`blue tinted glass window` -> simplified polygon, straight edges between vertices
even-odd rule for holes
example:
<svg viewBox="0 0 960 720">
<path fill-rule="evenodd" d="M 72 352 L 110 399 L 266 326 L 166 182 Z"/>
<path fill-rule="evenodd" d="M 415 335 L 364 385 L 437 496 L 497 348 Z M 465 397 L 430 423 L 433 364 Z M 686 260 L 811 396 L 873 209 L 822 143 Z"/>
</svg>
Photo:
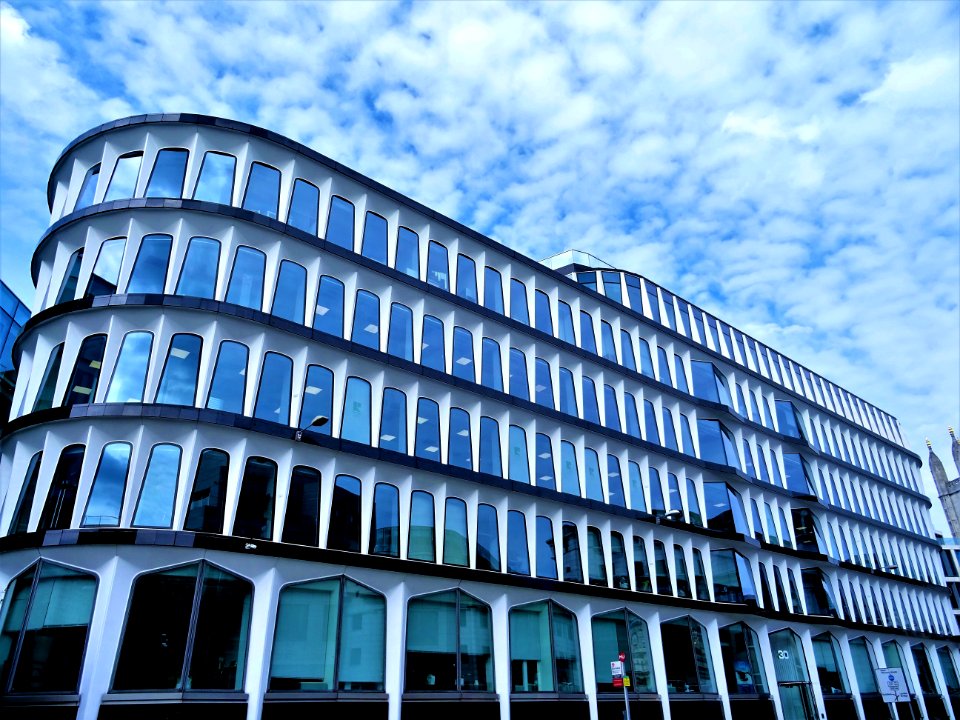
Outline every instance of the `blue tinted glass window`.
<svg viewBox="0 0 960 720">
<path fill-rule="evenodd" d="M 64 345 L 64 343 L 60 343 L 51 350 L 42 378 L 39 390 L 34 403 L 33 410 L 35 412 L 53 407 L 57 381 L 58 381 Z"/>
<path fill-rule="evenodd" d="M 535 358 L 535 403 L 554 409 L 552 381 L 550 365 L 541 358 Z"/>
<path fill-rule="evenodd" d="M 444 526 L 443 564 L 465 566 L 469 565 L 468 542 L 466 508 L 466 503 L 458 498 L 447 498 L 445 505 Z"/>
<path fill-rule="evenodd" d="M 673 295 L 667 291 L 661 288 L 664 312 L 662 316 L 662 322 L 672 329 L 676 330 L 673 299 Z"/>
<path fill-rule="evenodd" d="M 722 424 L 715 420 L 698 419 L 698 431 L 700 446 L 700 457 L 705 460 L 727 465 L 736 468 L 740 468 L 740 463 L 732 435 Z"/>
<path fill-rule="evenodd" d="M 570 305 L 562 300 L 558 302 L 558 320 L 559 336 L 561 340 L 572 344 L 576 343 L 574 328 L 572 311 Z"/>
<path fill-rule="evenodd" d="M 583 418 L 588 421 L 599 424 L 600 422 L 596 389 L 594 381 L 590 378 L 584 375 L 582 379 L 583 407 Z"/>
<path fill-rule="evenodd" d="M 420 364 L 444 372 L 446 367 L 445 360 L 445 345 L 443 324 L 441 320 L 433 316 L 424 315 L 422 327 L 421 354 Z"/>
<path fill-rule="evenodd" d="M 387 352 L 392 355 L 408 360 L 413 361 L 413 315 L 411 309 L 399 303 L 393 303 L 391 307 L 390 322 L 388 337 Z"/>
<path fill-rule="evenodd" d="M 164 292 L 166 275 L 169 262 L 172 240 L 171 235 L 153 234 L 142 237 L 138 252 L 127 288 L 127 293 L 159 294 Z"/>
<path fill-rule="evenodd" d="M 668 490 L 669 510 L 676 510 L 680 512 L 680 519 L 683 519 L 683 513 L 684 509 L 677 476 L 673 473 L 668 473 Z"/>
<path fill-rule="evenodd" d="M 186 149 L 163 149 L 158 152 L 152 172 L 146 188 L 145 197 L 179 198 L 182 194 L 186 167 L 189 154 Z"/>
<path fill-rule="evenodd" d="M 511 425 L 509 429 L 509 452 L 508 456 L 509 468 L 509 479 L 530 485 L 529 465 L 525 431 L 519 426 Z"/>
<path fill-rule="evenodd" d="M 549 436 L 541 433 L 536 433 L 535 468 L 536 484 L 541 487 L 546 487 L 550 489 L 556 489 L 556 485 L 553 458 L 552 444 Z"/>
<path fill-rule="evenodd" d="M 400 227 L 398 231 L 395 264 L 395 269 L 403 273 L 416 278 L 420 278 L 419 249 L 419 238 L 417 234 L 411 230 L 405 227 Z"/>
<path fill-rule="evenodd" d="M 251 166 L 246 190 L 242 206 L 246 210 L 266 215 L 271 218 L 277 219 L 279 200 L 279 192 L 281 175 L 279 170 L 254 161 Z"/>
<path fill-rule="evenodd" d="M 628 462 L 629 483 L 630 495 L 630 505 L 631 509 L 647 512 L 647 506 L 643 486 L 641 471 L 639 464 L 632 462 Z"/>
<path fill-rule="evenodd" d="M 306 269 L 302 266 L 291 261 L 283 260 L 280 264 L 278 277 L 272 310 L 272 315 L 303 325 L 304 319 L 306 296 Z"/>
<path fill-rule="evenodd" d="M 406 395 L 396 388 L 385 388 L 383 394 L 379 448 L 407 453 L 406 424 Z"/>
<path fill-rule="evenodd" d="M 530 324 L 526 290 L 525 285 L 519 280 L 512 278 L 510 284 L 510 318 L 527 325 Z"/>
<path fill-rule="evenodd" d="M 331 276 L 321 276 L 319 285 L 316 311 L 314 317 L 314 329 L 326 333 L 343 338 L 344 296 L 344 284 Z"/>
<path fill-rule="evenodd" d="M 104 197 L 104 202 L 134 197 L 142 159 L 142 153 L 132 153 L 121 157 L 117 160 L 115 168 Z"/>
<path fill-rule="evenodd" d="M 177 295 L 207 298 L 213 298 L 216 284 L 220 250 L 220 243 L 214 239 L 202 237 L 195 237 L 190 239 L 176 290 Z"/>
<path fill-rule="evenodd" d="M 444 245 L 431 240 L 428 246 L 427 283 L 449 292 L 449 269 L 448 250 Z"/>
<path fill-rule="evenodd" d="M 656 286 L 648 282 L 644 282 L 646 290 L 649 309 L 649 315 L 657 322 L 661 322 L 659 302 Z"/>
<path fill-rule="evenodd" d="M 393 557 L 399 557 L 400 529 L 399 522 L 399 491 L 397 487 L 384 483 L 377 483 L 374 492 L 373 509 L 371 522 L 369 552 L 373 555 L 381 555 Z"/>
<path fill-rule="evenodd" d="M 528 381 L 525 356 L 518 348 L 510 348 L 510 355 L 509 380 L 509 391 L 510 395 L 529 401 L 529 385 Z"/>
<path fill-rule="evenodd" d="M 36 495 L 36 489 L 43 453 L 38 451 L 32 456 L 24 478 L 7 534 L 12 535 L 27 532 L 31 513 Z"/>
<path fill-rule="evenodd" d="M 568 368 L 560 367 L 559 372 L 559 403 L 560 411 L 567 414 L 575 416 L 578 414 L 574 381 L 572 372 Z"/>
<path fill-rule="evenodd" d="M 132 524 L 137 527 L 155 527 L 168 528 L 172 525 L 174 505 L 176 496 L 182 451 L 177 445 L 167 444 L 157 444 L 151 450 Z"/>
<path fill-rule="evenodd" d="M 87 207 L 93 204 L 98 183 L 101 166 L 99 163 L 89 169 L 85 174 L 77 200 L 74 207 L 74 212 Z"/>
<path fill-rule="evenodd" d="M 289 424 L 293 362 L 289 357 L 269 351 L 264 357 L 263 365 L 254 413 L 254 417 L 283 424 Z"/>
<path fill-rule="evenodd" d="M 347 475 L 337 475 L 333 491 L 327 541 L 327 548 L 355 552 L 360 552 L 361 504 L 361 481 L 355 477 Z"/>
<path fill-rule="evenodd" d="M 815 495 L 812 482 L 810 468 L 806 460 L 800 455 L 796 453 L 789 453 L 783 452 L 783 459 L 786 478 L 786 486 L 791 491 L 807 495 Z"/>
<path fill-rule="evenodd" d="M 502 278 L 499 272 L 490 267 L 485 267 L 484 278 L 484 307 L 501 314 L 504 313 Z"/>
<path fill-rule="evenodd" d="M 456 291 L 457 295 L 470 301 L 476 303 L 478 298 L 477 291 L 476 264 L 472 259 L 463 254 L 459 254 L 457 260 L 457 286 Z"/>
<path fill-rule="evenodd" d="M 499 345 L 493 340 L 485 337 L 482 341 L 481 385 L 499 391 L 503 391 L 503 382 L 500 349 Z"/>
<path fill-rule="evenodd" d="M 608 495 L 608 502 L 612 505 L 626 507 L 626 500 L 623 487 L 623 481 L 619 459 L 614 455 L 608 454 L 607 459 Z"/>
<path fill-rule="evenodd" d="M 104 241 L 101 246 L 84 296 L 89 297 L 112 294 L 116 292 L 118 282 L 120 267 L 125 247 L 125 238 L 118 238 Z"/>
<path fill-rule="evenodd" d="M 340 247 L 353 251 L 354 247 L 354 225 L 355 211 L 353 203 L 339 196 L 332 196 L 326 234 L 326 241 Z"/>
<path fill-rule="evenodd" d="M 414 491 L 411 496 L 410 528 L 408 540 L 408 559 L 434 562 L 436 557 L 435 516 L 434 499 L 429 493 L 421 491 Z"/>
<path fill-rule="evenodd" d="M 361 248 L 361 252 L 363 256 L 382 264 L 387 265 L 387 223 L 386 219 L 375 213 L 369 211 L 366 213 Z"/>
<path fill-rule="evenodd" d="M 591 270 L 586 272 L 578 272 L 576 275 L 577 282 L 595 292 L 597 291 L 597 285 L 596 272 Z"/>
<path fill-rule="evenodd" d="M 639 343 L 641 363 L 640 370 L 643 375 L 651 378 L 655 378 L 653 367 L 653 363 L 649 344 L 643 337 L 639 338 Z"/>
<path fill-rule="evenodd" d="M 459 408 L 451 408 L 449 422 L 448 459 L 448 464 L 472 470 L 472 450 L 470 420 L 469 413 Z"/>
<path fill-rule="evenodd" d="M 650 512 L 656 516 L 661 516 L 665 514 L 666 510 L 662 485 L 659 473 L 655 468 L 650 467 L 648 475 L 650 494 Z"/>
<path fill-rule="evenodd" d="M 232 533 L 235 536 L 271 540 L 273 535 L 274 503 L 276 492 L 277 464 L 271 460 L 260 457 L 249 457 L 246 462 L 242 479 Z"/>
<path fill-rule="evenodd" d="M 741 386 L 735 383 L 734 382 L 735 392 L 737 397 L 738 413 L 745 418 L 748 417 L 748 412 L 746 406 L 746 401 Z"/>
<path fill-rule="evenodd" d="M 530 575 L 530 569 L 525 520 L 525 516 L 519 511 L 509 510 L 508 515 L 507 562 L 507 573 Z"/>
<path fill-rule="evenodd" d="M 604 495 L 601 478 L 599 459 L 597 452 L 590 448 L 585 448 L 584 453 L 585 477 L 585 482 L 586 498 L 604 502 Z"/>
<path fill-rule="evenodd" d="M 231 341 L 222 341 L 217 359 L 206 406 L 211 409 L 242 414 L 244 408 L 246 372 L 248 360 L 248 349 L 246 345 Z"/>
<path fill-rule="evenodd" d="M 662 410 L 662 415 L 664 434 L 664 446 L 673 450 L 678 450 L 676 431 L 673 420 L 672 413 L 665 406 Z"/>
<path fill-rule="evenodd" d="M 672 380 L 667 354 L 664 348 L 658 346 L 658 366 L 659 382 L 670 385 L 674 385 L 673 378 Z"/>
<path fill-rule="evenodd" d="M 122 442 L 114 442 L 104 446 L 93 482 L 86 508 L 82 521 L 82 526 L 119 526 L 121 513 L 132 445 Z"/>
<path fill-rule="evenodd" d="M 482 570 L 500 571 L 500 553 L 498 527 L 497 512 L 493 506 L 480 503 L 478 507 L 477 516 L 477 535 L 476 568 Z"/>
<path fill-rule="evenodd" d="M 341 438 L 369 445 L 371 434 L 370 404 L 371 400 L 371 387 L 368 381 L 355 377 L 347 378 L 341 426 Z"/>
<path fill-rule="evenodd" d="M 193 198 L 197 200 L 226 205 L 232 204 L 232 200 L 236 162 L 236 157 L 208 150 L 204 155 L 199 176 Z"/>
<path fill-rule="evenodd" d="M 440 441 L 439 408 L 437 403 L 426 398 L 419 398 L 417 409 L 415 448 L 415 456 L 440 462 Z"/>
<path fill-rule="evenodd" d="M 683 361 L 679 355 L 674 355 L 674 368 L 677 388 L 685 393 L 689 394 L 689 388 Z"/>
<path fill-rule="evenodd" d="M 620 282 L 620 274 L 615 272 L 601 272 L 604 289 L 604 294 L 609 298 L 618 303 L 623 303 L 621 283 Z"/>
<path fill-rule="evenodd" d="M 588 581 L 590 585 L 599 586 L 608 586 L 606 569 L 604 559 L 604 553 L 601 534 L 598 528 L 587 526 L 587 549 L 588 571 Z"/>
<path fill-rule="evenodd" d="M 237 248 L 226 296 L 226 302 L 260 310 L 262 305 L 265 264 L 265 255 L 261 251 L 248 247 L 242 246 Z"/>
<path fill-rule="evenodd" d="M 636 438 L 641 438 L 641 432 L 638 413 L 638 409 L 635 397 L 629 393 L 624 393 L 625 404 L 624 411 L 626 419 L 626 425 L 625 429 L 626 433 Z"/>
<path fill-rule="evenodd" d="M 535 328 L 552 336 L 553 334 L 553 323 L 549 297 L 542 290 L 535 290 Z"/>
<path fill-rule="evenodd" d="M 353 342 L 375 349 L 379 349 L 380 339 L 380 302 L 378 297 L 372 293 L 362 289 L 357 291 L 352 333 L 351 338 Z"/>
<path fill-rule="evenodd" d="M 535 549 L 536 569 L 536 576 L 551 579 L 557 579 L 557 566 L 552 523 L 549 518 L 542 516 L 536 516 L 536 545 Z"/>
<path fill-rule="evenodd" d="M 76 404 L 85 404 L 94 402 L 100 375 L 106 343 L 106 335 L 87 336 L 81 344 L 67 388 L 66 395 L 63 405 L 68 408 Z"/>
<path fill-rule="evenodd" d="M 567 441 L 561 441 L 561 491 L 577 496 L 581 496 L 581 490 L 576 451 L 573 444 Z"/>
<path fill-rule="evenodd" d="M 625 274 L 624 278 L 627 289 L 627 294 L 629 301 L 629 306 L 637 312 L 643 314 L 643 307 L 640 278 L 630 275 Z"/>
<path fill-rule="evenodd" d="M 479 466 L 480 472 L 500 477 L 503 475 L 502 468 L 499 428 L 497 421 L 489 417 L 483 416 L 480 421 Z"/>
<path fill-rule="evenodd" d="M 156 403 L 193 406 L 195 399 L 202 341 L 200 337 L 190 334 L 175 334 L 172 338 L 156 398 Z"/>
<path fill-rule="evenodd" d="M 622 432 L 619 410 L 616 392 L 614 388 L 608 385 L 604 385 L 605 407 L 605 420 L 604 425 L 609 428 Z"/>
<path fill-rule="evenodd" d="M 107 393 L 105 402 L 142 402 L 147 368 L 149 363 L 153 338 L 152 332 L 130 332 L 125 335 L 121 346 L 119 355 Z"/>
<path fill-rule="evenodd" d="M 681 429 L 683 446 L 682 451 L 689 455 L 695 455 L 695 450 L 689 420 L 686 415 L 680 414 Z"/>
<path fill-rule="evenodd" d="M 466 329 L 459 327 L 455 327 L 453 333 L 453 355 L 452 369 L 453 375 L 471 382 L 475 382 L 475 368 L 473 352 L 473 341 L 472 334 Z"/>
<path fill-rule="evenodd" d="M 612 326 L 605 321 L 601 321 L 601 336 L 602 356 L 606 359 L 616 363 L 618 362 Z"/>
<path fill-rule="evenodd" d="M 298 177 L 294 182 L 289 211 L 287 218 L 287 224 L 307 232 L 312 235 L 317 235 L 318 229 L 319 192 L 316 186 Z"/>
<path fill-rule="evenodd" d="M 205 449 L 200 454 L 184 523 L 184 530 L 218 533 L 223 532 L 223 526 L 229 464 L 229 456 L 224 451 L 213 449 Z"/>
<path fill-rule="evenodd" d="M 571 522 L 564 522 L 562 526 L 563 558 L 563 581 L 583 583 L 582 563 L 580 551 L 578 531 L 576 525 Z"/>
<path fill-rule="evenodd" d="M 692 337 L 689 322 L 689 304 L 677 297 L 677 302 L 678 310 L 677 315 L 682 332 L 688 337 Z"/>
<path fill-rule="evenodd" d="M 596 354 L 597 352 L 597 347 L 593 323 L 591 316 L 585 311 L 580 311 L 580 336 L 581 340 L 580 345 L 583 349 Z"/>
<path fill-rule="evenodd" d="M 310 365 L 307 369 L 304 385 L 300 417 L 298 427 L 303 428 L 309 428 L 311 432 L 315 432 L 326 435 L 331 435 L 333 414 L 332 406 L 333 400 L 333 372 L 327 368 L 319 365 Z M 318 417 L 324 417 L 328 419 L 327 423 L 321 426 L 309 426 Z"/>
<path fill-rule="evenodd" d="M 644 400 L 644 404 L 645 440 L 652 443 L 661 444 L 654 405 L 650 400 Z"/>
<path fill-rule="evenodd" d="M 627 330 L 621 330 L 621 343 L 622 365 L 627 368 L 634 371 L 638 369 L 636 364 L 636 360 L 631 336 Z"/>
</svg>

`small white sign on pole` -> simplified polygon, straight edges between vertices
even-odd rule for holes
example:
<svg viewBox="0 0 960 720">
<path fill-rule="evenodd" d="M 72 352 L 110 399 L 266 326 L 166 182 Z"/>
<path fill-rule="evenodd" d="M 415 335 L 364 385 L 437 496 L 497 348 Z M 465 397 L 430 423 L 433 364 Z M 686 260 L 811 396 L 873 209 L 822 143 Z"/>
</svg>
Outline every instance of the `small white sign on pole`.
<svg viewBox="0 0 960 720">
<path fill-rule="evenodd" d="M 610 663 L 611 667 L 611 672 L 613 677 L 623 677 L 623 663 L 619 661 L 613 661 Z"/>
<path fill-rule="evenodd" d="M 889 703 L 910 701 L 910 693 L 901 668 L 878 668 L 876 671 L 876 678 L 879 689 L 883 697 L 883 701 Z"/>
</svg>

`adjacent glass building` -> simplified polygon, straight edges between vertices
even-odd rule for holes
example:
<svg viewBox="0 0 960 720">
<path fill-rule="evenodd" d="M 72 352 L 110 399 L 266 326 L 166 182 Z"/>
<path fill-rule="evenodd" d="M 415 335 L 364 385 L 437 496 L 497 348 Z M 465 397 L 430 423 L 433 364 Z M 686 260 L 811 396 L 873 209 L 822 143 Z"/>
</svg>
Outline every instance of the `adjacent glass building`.
<svg viewBox="0 0 960 720">
<path fill-rule="evenodd" d="M 0 281 L 0 429 L 3 428 L 9 416 L 16 379 L 16 374 L 13 359 L 13 349 L 14 343 L 24 325 L 30 316 L 29 308 L 20 300 L 6 284 Z"/>
<path fill-rule="evenodd" d="M 958 719 L 958 634 L 919 477 L 920 459 L 905 447 L 896 419 L 645 278 L 574 251 L 538 263 L 284 137 L 240 123 L 192 114 L 132 117 L 96 128 L 71 143 L 55 164 L 47 189 L 52 219 L 32 258 L 36 310 L 12 349 L 18 375 L 0 461 L 0 582 L 0 710 L 5 718 L 540 718 L 621 718 L 625 698 L 609 665 L 623 652 L 633 718 L 799 720 L 887 717 L 874 669 L 900 666 L 911 688 L 901 716 Z"/>
</svg>

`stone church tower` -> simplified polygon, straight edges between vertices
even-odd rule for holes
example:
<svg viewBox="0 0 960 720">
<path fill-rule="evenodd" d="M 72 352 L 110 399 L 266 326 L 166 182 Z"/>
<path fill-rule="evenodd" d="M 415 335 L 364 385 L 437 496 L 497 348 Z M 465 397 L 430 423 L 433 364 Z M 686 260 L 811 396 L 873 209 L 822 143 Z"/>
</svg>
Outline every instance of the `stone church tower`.
<svg viewBox="0 0 960 720">
<path fill-rule="evenodd" d="M 951 537 L 960 538 L 960 477 L 949 480 L 943 464 L 933 450 L 931 443 L 927 439 L 927 445 L 929 449 L 929 457 L 928 461 L 949 526 Z M 953 428 L 947 428 L 951 438 L 951 452 L 955 466 L 960 474 L 960 442 L 954 432 Z"/>
</svg>

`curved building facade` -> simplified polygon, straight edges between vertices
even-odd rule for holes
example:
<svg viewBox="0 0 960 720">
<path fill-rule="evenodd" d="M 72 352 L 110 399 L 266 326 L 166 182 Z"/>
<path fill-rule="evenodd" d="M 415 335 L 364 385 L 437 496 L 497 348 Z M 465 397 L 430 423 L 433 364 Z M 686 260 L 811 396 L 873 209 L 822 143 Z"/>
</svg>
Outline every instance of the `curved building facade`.
<svg viewBox="0 0 960 720">
<path fill-rule="evenodd" d="M 391 718 L 621 718 L 626 700 L 636 717 L 800 720 L 887 717 L 875 668 L 902 667 L 908 687 L 897 706 L 902 717 L 958 718 L 958 642 L 915 454 L 905 447 L 894 418 L 640 276 L 573 251 L 538 263 L 284 137 L 240 123 L 202 116 L 159 115 L 129 118 L 91 130 L 67 146 L 49 177 L 51 224 L 32 256 L 36 311 L 13 348 L 19 371 L 0 461 L 0 581 L 6 589 L 0 619 L 0 707 L 9 718 Z M 610 667 L 623 653 L 624 680 Z"/>
</svg>

